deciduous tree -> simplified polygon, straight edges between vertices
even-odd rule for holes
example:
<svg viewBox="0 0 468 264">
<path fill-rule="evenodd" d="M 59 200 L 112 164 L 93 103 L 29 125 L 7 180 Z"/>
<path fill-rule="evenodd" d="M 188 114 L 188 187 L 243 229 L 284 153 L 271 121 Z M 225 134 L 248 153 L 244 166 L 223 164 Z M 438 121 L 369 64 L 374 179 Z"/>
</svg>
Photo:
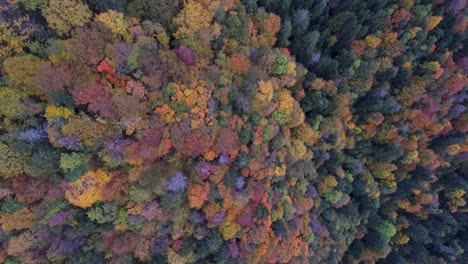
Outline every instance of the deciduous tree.
<svg viewBox="0 0 468 264">
<path fill-rule="evenodd" d="M 62 36 L 68 34 L 70 30 L 74 27 L 80 27 L 87 23 L 91 19 L 92 14 L 87 5 L 80 0 L 49 0 L 47 7 L 43 8 L 42 11 L 43 16 L 45 17 L 50 27 L 55 30 L 58 34 Z"/>
</svg>

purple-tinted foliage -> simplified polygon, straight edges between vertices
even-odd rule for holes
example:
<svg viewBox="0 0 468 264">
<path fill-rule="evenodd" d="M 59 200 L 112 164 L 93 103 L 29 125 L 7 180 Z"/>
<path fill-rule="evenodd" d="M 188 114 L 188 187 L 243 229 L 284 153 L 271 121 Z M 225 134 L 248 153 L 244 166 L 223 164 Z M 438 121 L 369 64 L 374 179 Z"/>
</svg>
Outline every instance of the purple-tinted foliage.
<svg viewBox="0 0 468 264">
<path fill-rule="evenodd" d="M 133 242 L 135 237 L 130 233 L 126 233 L 121 235 L 115 236 L 111 239 L 110 244 L 110 250 L 117 255 L 123 255 L 131 252 L 134 248 L 134 243 L 131 242 Z"/>
<path fill-rule="evenodd" d="M 59 255 L 68 256 L 75 254 L 83 245 L 85 243 L 86 239 L 82 237 L 77 237 L 73 238 L 55 239 L 52 243 L 50 249 L 54 252 Z"/>
<path fill-rule="evenodd" d="M 466 0 L 453 0 L 450 4 L 448 8 L 449 11 L 455 14 L 459 13 L 464 7 L 465 9 L 466 4 Z"/>
<path fill-rule="evenodd" d="M 266 160 L 266 162 L 279 163 L 278 156 L 277 152 L 272 152 L 274 153 L 271 153 L 269 157 Z"/>
<path fill-rule="evenodd" d="M 241 213 L 237 220 L 238 223 L 242 226 L 248 226 L 253 224 L 253 218 L 251 213 L 249 212 L 245 212 Z"/>
<path fill-rule="evenodd" d="M 187 185 L 187 177 L 182 174 L 181 172 L 177 172 L 170 180 L 167 189 L 170 191 L 176 191 L 185 190 L 185 189 Z"/>
<path fill-rule="evenodd" d="M 310 13 L 307 9 L 300 9 L 298 10 L 297 10 L 296 14 L 294 17 L 294 26 L 296 27 L 300 27 L 304 25 L 304 24 L 309 25 Z"/>
<path fill-rule="evenodd" d="M 128 75 L 130 72 L 130 70 L 125 66 L 119 66 L 116 68 L 116 72 L 120 74 Z"/>
<path fill-rule="evenodd" d="M 352 175 L 356 175 L 361 173 L 363 170 L 363 165 L 361 161 L 356 159 L 354 159 L 347 162 L 345 167 Z"/>
<path fill-rule="evenodd" d="M 334 79 L 333 81 L 336 87 L 337 86 L 338 87 L 341 83 L 343 80 L 341 79 Z"/>
<path fill-rule="evenodd" d="M 245 181 L 243 176 L 237 176 L 236 179 L 236 188 L 239 189 L 243 189 L 245 184 Z"/>
<path fill-rule="evenodd" d="M 123 158 L 121 154 L 125 146 L 129 144 L 130 143 L 128 139 L 124 139 L 119 137 L 114 137 L 109 139 L 104 142 L 104 146 L 107 151 L 111 157 L 115 159 L 118 162 L 122 162 Z"/>
<path fill-rule="evenodd" d="M 208 178 L 214 172 L 216 168 L 213 164 L 206 162 L 201 162 L 196 166 L 195 170 L 201 173 L 204 178 Z"/>
<path fill-rule="evenodd" d="M 405 31 L 401 29 L 397 31 L 397 37 L 400 38 L 401 37 L 404 32 L 405 34 Z"/>
<path fill-rule="evenodd" d="M 248 163 L 248 160 L 246 159 L 240 159 L 242 160 L 237 160 L 236 162 L 240 168 L 246 167 Z"/>
<path fill-rule="evenodd" d="M 176 50 L 176 54 L 178 58 L 186 64 L 189 65 L 194 65 L 195 63 L 195 58 L 196 60 L 195 53 L 190 48 L 184 45 L 180 45 Z"/>
<path fill-rule="evenodd" d="M 319 62 L 321 57 L 321 54 L 319 53 L 313 53 L 310 58 L 308 62 L 309 67 L 310 66 L 315 64 Z"/>
<path fill-rule="evenodd" d="M 439 195 L 440 194 L 436 193 L 432 196 L 432 198 L 428 203 L 428 204 L 433 206 L 435 207 L 439 207 L 440 202 L 439 201 Z M 468 155 L 468 152 L 464 152 L 467 153 Z M 467 157 L 468 159 L 468 156 Z"/>
<path fill-rule="evenodd" d="M 310 225 L 313 231 L 316 235 L 320 235 L 325 231 L 323 226 L 319 220 L 317 218 L 313 217 L 311 220 L 311 221 Z"/>
<path fill-rule="evenodd" d="M 463 70 L 466 75 L 468 72 L 468 56 L 466 56 L 462 58 L 457 61 L 457 63 Z"/>
<path fill-rule="evenodd" d="M 212 222 L 217 225 L 222 223 L 224 219 L 226 214 L 224 213 L 226 212 L 219 211 L 221 212 L 217 212 L 214 217 L 213 216 Z"/>
<path fill-rule="evenodd" d="M 249 193 L 248 191 L 243 189 L 239 189 L 235 190 L 233 189 L 231 194 L 233 198 L 233 201 L 244 204 L 248 203 L 249 199 Z"/>
<path fill-rule="evenodd" d="M 409 50 L 410 49 L 409 45 L 405 45 L 405 47 L 404 45 L 401 51 L 401 55 L 402 54 Z"/>
<path fill-rule="evenodd" d="M 250 108 L 249 100 L 243 95 L 242 95 L 238 97 L 237 101 L 237 105 L 240 109 L 241 111 L 245 112 L 249 112 Z"/>
<path fill-rule="evenodd" d="M 404 124 L 401 128 L 401 130 L 403 133 L 407 133 L 409 131 L 409 127 L 408 124 Z"/>
<path fill-rule="evenodd" d="M 30 98 L 24 98 L 20 103 L 22 107 L 26 112 L 30 112 L 30 113 L 34 112 L 38 112 L 41 111 L 39 104 L 38 104 L 33 100 Z"/>
<path fill-rule="evenodd" d="M 375 91 L 374 95 L 381 98 L 386 97 L 384 96 L 388 95 L 388 91 L 384 90 L 381 90 L 376 92 Z"/>
<path fill-rule="evenodd" d="M 251 61 L 256 62 L 258 59 L 258 53 L 259 53 L 257 48 L 252 47 L 249 52 L 250 58 Z"/>
<path fill-rule="evenodd" d="M 200 225 L 195 228 L 195 235 L 198 237 L 206 237 L 208 235 L 209 229 L 207 227 L 203 226 Z"/>
<path fill-rule="evenodd" d="M 330 134 L 331 133 L 323 133 L 322 135 L 322 139 L 327 140 L 329 138 Z"/>
<path fill-rule="evenodd" d="M 287 222 L 288 228 L 292 229 L 290 230 L 295 230 L 299 227 L 300 223 L 299 219 L 296 217 L 292 216 L 292 218 L 287 220 L 289 221 Z"/>
<path fill-rule="evenodd" d="M 458 104 L 454 106 L 453 106 L 451 111 L 457 114 L 457 115 L 462 113 L 462 112 L 466 111 L 467 108 L 465 106 Z"/>
<path fill-rule="evenodd" d="M 218 111 L 218 105 L 216 101 L 212 98 L 210 98 L 207 103 L 208 113 L 210 115 L 217 115 Z"/>
<path fill-rule="evenodd" d="M 468 93 L 466 92 L 464 93 L 460 93 L 455 96 L 456 100 L 456 102 L 462 102 L 467 99 L 468 99 Z"/>
<path fill-rule="evenodd" d="M 390 109 L 388 109 L 392 112 L 396 112 L 400 110 L 401 109 L 401 105 L 392 97 L 390 97 L 390 101 L 391 100 L 389 104 Z"/>
<path fill-rule="evenodd" d="M 18 138 L 20 140 L 26 141 L 31 144 L 44 139 L 47 138 L 47 135 L 44 128 L 42 126 L 41 128 L 37 128 L 29 129 L 25 131 L 19 133 Z"/>
<path fill-rule="evenodd" d="M 161 253 L 166 250 L 168 243 L 168 238 L 165 236 L 158 236 L 154 241 L 153 247 L 152 250 L 153 255 L 157 255 Z"/>
<path fill-rule="evenodd" d="M 63 255 L 72 255 L 77 252 L 79 252 L 81 248 L 86 241 L 87 240 L 83 237 L 79 237 L 75 238 L 71 238 L 67 239 L 64 241 L 62 241 L 62 244 L 58 247 L 57 252 Z"/>
<path fill-rule="evenodd" d="M 447 88 L 443 88 L 445 89 L 441 89 L 437 91 L 435 92 L 437 92 L 437 96 L 447 95 L 449 91 Z M 425 96 L 423 97 L 420 98 L 424 98 L 428 96 L 427 93 L 422 94 Z"/>
<path fill-rule="evenodd" d="M 448 98 L 443 98 L 445 99 L 443 104 L 444 106 L 446 105 L 450 105 L 455 103 L 456 101 L 457 103 L 456 97 L 450 97 Z"/>
<path fill-rule="evenodd" d="M 306 193 L 306 196 L 312 198 L 316 198 L 318 197 L 318 193 L 315 187 L 313 186 L 309 186 Z"/>
<path fill-rule="evenodd" d="M 157 219 L 158 217 L 162 217 L 163 213 L 164 213 L 162 209 L 159 204 L 155 201 L 151 202 L 145 206 L 142 214 L 147 220 L 151 221 Z"/>
<path fill-rule="evenodd" d="M 450 255 L 455 253 L 453 252 L 455 252 L 453 248 L 443 245 L 440 245 L 439 248 L 439 252 L 443 254 L 447 254 Z"/>
<path fill-rule="evenodd" d="M 145 222 L 145 218 L 143 216 L 139 215 L 128 215 L 127 219 L 129 224 L 132 225 L 140 225 L 144 223 Z"/>
<path fill-rule="evenodd" d="M 53 227 L 54 226 L 60 226 L 66 223 L 68 215 L 68 213 L 64 211 L 61 211 L 51 216 L 48 221 L 49 226 Z"/>
<path fill-rule="evenodd" d="M 80 139 L 74 136 L 65 136 L 63 137 L 58 139 L 58 142 L 60 146 L 69 150 L 77 150 L 79 149 Z"/>
<path fill-rule="evenodd" d="M 118 54 L 119 55 L 115 58 L 113 58 L 114 62 L 118 64 L 125 64 L 128 57 L 132 50 L 132 45 L 128 43 L 119 43 L 117 46 L 116 50 Z"/>
<path fill-rule="evenodd" d="M 119 137 L 114 137 L 109 139 L 104 142 L 104 146 L 108 152 L 109 151 L 111 153 L 120 153 L 123 149 L 129 142 L 127 139 L 123 139 Z"/>
<path fill-rule="evenodd" d="M 203 222 L 204 221 L 204 217 L 202 212 L 198 210 L 191 210 L 189 217 L 189 221 L 193 224 L 198 224 Z"/>
<path fill-rule="evenodd" d="M 59 187 L 60 188 L 51 188 L 47 191 L 47 195 L 53 198 L 63 198 L 64 194 L 64 189 L 66 188 L 63 188 L 63 189 Z"/>
<path fill-rule="evenodd" d="M 231 257 L 236 258 L 239 256 L 239 249 L 238 245 L 236 241 L 233 241 L 228 244 L 228 250 Z"/>
<path fill-rule="evenodd" d="M 223 165 L 227 165 L 229 162 L 229 156 L 224 153 L 220 154 L 220 155 L 218 159 L 218 162 Z"/>
<path fill-rule="evenodd" d="M 320 153 L 323 155 L 320 155 L 320 158 L 324 160 L 328 160 L 330 158 L 330 154 L 328 152 L 327 152 Z"/>
<path fill-rule="evenodd" d="M 272 204 L 276 204 L 281 201 L 282 201 L 282 197 L 283 198 L 281 193 L 277 191 L 276 190 L 273 194 L 272 200 Z"/>
<path fill-rule="evenodd" d="M 458 157 L 462 160 L 468 160 L 468 152 L 463 152 L 459 154 L 458 153 Z"/>
<path fill-rule="evenodd" d="M 39 230 L 36 235 L 36 239 L 39 241 L 52 241 L 52 237 L 53 233 L 52 234 L 51 228 L 49 228 L 46 226 L 45 226 Z"/>
<path fill-rule="evenodd" d="M 281 131 L 281 127 L 279 125 L 275 125 L 274 128 L 274 134 L 279 134 Z"/>
</svg>

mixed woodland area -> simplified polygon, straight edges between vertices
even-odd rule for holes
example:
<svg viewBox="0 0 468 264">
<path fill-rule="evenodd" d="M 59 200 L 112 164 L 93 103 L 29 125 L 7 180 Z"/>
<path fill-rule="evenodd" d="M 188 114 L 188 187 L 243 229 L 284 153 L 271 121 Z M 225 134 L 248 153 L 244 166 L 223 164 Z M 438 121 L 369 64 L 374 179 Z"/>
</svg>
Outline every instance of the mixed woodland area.
<svg viewBox="0 0 468 264">
<path fill-rule="evenodd" d="M 468 110 L 467 0 L 0 0 L 0 263 L 13 264 L 46 263 L 223 263 L 338 263 L 423 264 L 468 263 Z"/>
</svg>

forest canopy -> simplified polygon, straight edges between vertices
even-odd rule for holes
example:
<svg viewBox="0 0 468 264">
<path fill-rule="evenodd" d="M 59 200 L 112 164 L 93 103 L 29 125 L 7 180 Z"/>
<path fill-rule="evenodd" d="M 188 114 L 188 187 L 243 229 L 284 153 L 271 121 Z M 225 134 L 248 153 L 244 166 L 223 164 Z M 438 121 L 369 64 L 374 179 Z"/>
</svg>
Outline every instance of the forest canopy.
<svg viewBox="0 0 468 264">
<path fill-rule="evenodd" d="M 468 120 L 467 3 L 463 0 L 329 0 L 183 0 L 0 0 L 0 263 L 310 263 L 468 263 L 468 196 Z"/>
</svg>

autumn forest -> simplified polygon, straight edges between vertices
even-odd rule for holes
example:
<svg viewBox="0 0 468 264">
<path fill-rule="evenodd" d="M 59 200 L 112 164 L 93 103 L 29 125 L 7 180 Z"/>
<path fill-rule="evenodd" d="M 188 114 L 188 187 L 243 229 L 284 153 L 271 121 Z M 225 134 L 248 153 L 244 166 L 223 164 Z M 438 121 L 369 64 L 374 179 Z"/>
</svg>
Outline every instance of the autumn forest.
<svg viewBox="0 0 468 264">
<path fill-rule="evenodd" d="M 468 9 L 464 0 L 0 0 L 0 263 L 15 264 L 63 263 L 68 264 L 140 263 L 261 264 L 286 263 L 299 264 L 468 264 L 468 76 Z"/>
</svg>

